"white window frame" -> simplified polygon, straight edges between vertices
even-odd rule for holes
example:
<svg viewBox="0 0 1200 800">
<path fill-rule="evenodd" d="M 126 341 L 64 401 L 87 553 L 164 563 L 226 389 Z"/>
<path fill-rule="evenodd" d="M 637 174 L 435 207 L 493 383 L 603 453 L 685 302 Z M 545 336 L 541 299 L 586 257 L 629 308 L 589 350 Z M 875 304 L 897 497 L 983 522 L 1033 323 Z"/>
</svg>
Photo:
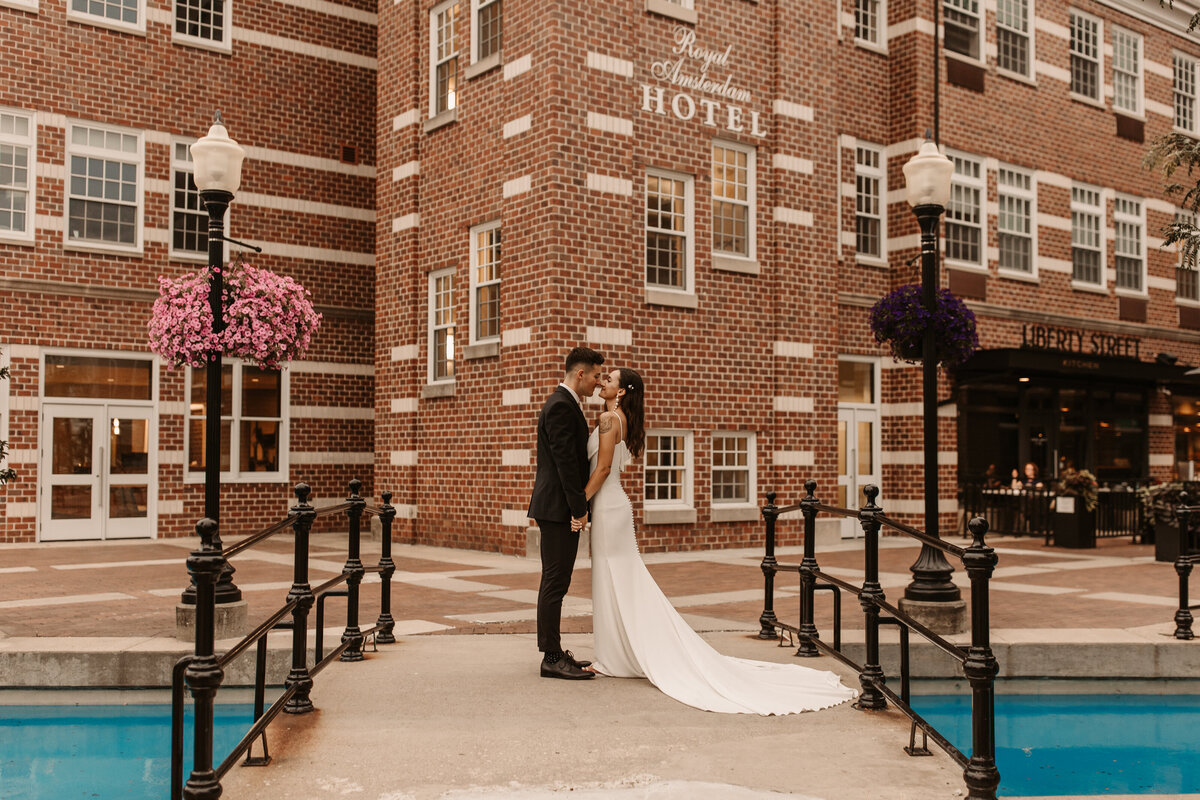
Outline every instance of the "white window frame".
<svg viewBox="0 0 1200 800">
<path fill-rule="evenodd" d="M 1099 18 L 1075 8 L 1070 8 L 1069 13 L 1068 36 L 1068 89 L 1070 97 L 1096 105 L 1103 105 L 1105 97 L 1104 64 L 1104 40 L 1103 21 Z M 1094 97 L 1076 92 L 1072 83 L 1072 77 L 1070 73 L 1070 61 L 1075 57 L 1094 63 L 1096 67 L 1096 96 Z M 1094 59 L 1076 51 L 1075 46 L 1076 39 L 1073 35 L 1073 27 L 1069 22 L 1074 17 L 1095 25 L 1096 51 Z"/>
<path fill-rule="evenodd" d="M 63 232 L 64 249 L 135 254 L 142 254 L 144 245 L 145 182 L 145 139 L 143 131 L 95 123 L 83 120 L 70 120 L 66 128 L 66 142 Z M 71 200 L 77 196 L 71 192 L 72 174 L 72 159 L 76 156 L 136 164 L 135 213 L 135 240 L 133 244 L 123 244 L 71 238 L 70 211 Z M 74 143 L 74 133 L 77 127 L 119 136 L 131 136 L 135 138 L 137 153 L 132 156 L 124 152 L 118 153 L 110 149 Z M 96 200 L 85 195 L 81 199 Z"/>
<path fill-rule="evenodd" d="M 984 34 L 985 10 L 985 0 L 936 0 L 942 3 L 942 50 L 949 57 L 964 60 L 973 63 L 985 63 L 986 55 L 986 38 Z M 967 17 L 975 18 L 975 43 L 976 55 L 967 54 L 952 50 L 946 45 L 947 5 L 954 5 L 956 11 Z M 970 5 L 975 5 L 975 11 L 968 10 Z"/>
<path fill-rule="evenodd" d="M 1072 265 L 1071 282 L 1072 288 L 1096 291 L 1106 291 L 1106 250 L 1105 203 L 1104 194 L 1100 187 L 1073 182 L 1070 197 L 1071 225 L 1071 259 Z M 1099 253 L 1099 271 L 1098 282 L 1082 281 L 1075 277 L 1073 263 L 1073 250 L 1078 247 L 1076 233 L 1075 214 L 1086 214 L 1096 217 L 1098 234 L 1096 248 L 1086 247 L 1080 249 L 1092 250 Z M 1077 191 L 1095 193 L 1097 200 L 1096 204 L 1087 203 L 1077 200 L 1075 195 Z"/>
<path fill-rule="evenodd" d="M 475 64 L 485 59 L 495 59 L 499 63 L 503 48 L 504 11 L 503 0 L 471 0 L 471 64 Z M 480 15 L 486 7 L 499 4 L 501 16 L 500 21 L 501 33 L 500 48 L 484 57 L 480 57 L 479 50 L 482 43 L 481 38 Z"/>
<path fill-rule="evenodd" d="M 714 193 L 711 199 L 715 209 L 715 202 L 727 202 L 745 207 L 747 212 L 747 253 L 744 254 L 713 249 L 713 256 L 725 259 L 736 259 L 741 261 L 752 262 L 757 260 L 756 243 L 756 210 L 757 206 L 756 189 L 756 148 L 724 139 L 713 139 L 712 149 L 719 147 L 742 153 L 746 156 L 747 192 L 746 200 L 742 201 L 725 197 L 717 198 Z M 713 158 L 714 163 L 710 164 L 710 169 L 716 166 Z M 715 180 L 712 188 L 715 193 Z"/>
<path fill-rule="evenodd" d="M 1173 53 L 1172 68 L 1172 119 L 1174 130 L 1195 136 L 1200 128 L 1198 124 L 1198 106 L 1200 106 L 1200 88 L 1198 84 L 1200 73 L 1197 69 L 1197 59 L 1189 55 L 1177 51 Z M 1190 101 L 1191 111 L 1185 115 L 1185 125 L 1180 125 L 1180 113 L 1179 109 L 1181 97 Z M 1190 93 L 1180 91 L 1180 75 L 1190 83 Z"/>
<path fill-rule="evenodd" d="M 988 229 L 986 215 L 987 189 L 987 175 L 984 158 L 963 152 L 947 149 L 946 156 L 952 160 L 974 165 L 977 169 L 978 176 L 960 174 L 956 168 L 952 176 L 950 201 L 947 205 L 944 220 L 943 251 L 946 263 L 969 270 L 986 271 L 987 265 Z M 977 261 L 949 257 L 949 234 L 947 228 L 950 224 L 977 228 L 979 232 L 979 257 Z M 977 208 L 977 222 L 973 224 L 951 219 L 952 208 L 958 193 L 976 191 L 978 195 Z"/>
<path fill-rule="evenodd" d="M 1175 300 L 1178 305 L 1200 306 L 1200 270 L 1195 267 L 1185 268 L 1183 261 L 1183 250 L 1182 243 L 1176 243 L 1177 258 L 1176 265 L 1176 283 Z M 1180 276 L 1185 273 L 1191 276 L 1189 280 L 1194 283 L 1196 288 L 1195 297 L 1184 297 L 1180 291 Z M 1189 221 L 1194 225 L 1196 221 L 1196 214 L 1181 208 L 1177 208 L 1174 217 L 1175 222 Z"/>
<path fill-rule="evenodd" d="M 695 296 L 694 260 L 695 248 L 695 229 L 694 176 L 655 168 L 650 168 L 645 171 L 646 179 L 643 194 L 643 231 L 667 232 L 676 235 L 681 235 L 676 232 L 658 228 L 650 228 L 646 220 L 649 196 L 649 177 L 684 182 L 684 209 L 685 221 L 682 235 L 684 242 L 684 286 L 678 287 L 649 283 L 647 272 L 649 267 L 643 238 L 642 276 L 643 282 L 648 290 L 682 296 Z"/>
<path fill-rule="evenodd" d="M 1004 75 L 1014 76 L 1031 81 L 1035 79 L 1035 52 L 1034 48 L 1035 42 L 1034 28 L 1035 10 L 1035 0 L 1025 0 L 1025 30 L 1020 30 L 1012 25 L 1002 24 L 999 6 L 1007 2 L 1014 3 L 1022 0 L 997 0 L 997 10 L 996 14 L 997 26 L 997 70 Z M 1012 70 L 1000 65 L 999 46 L 999 30 L 1005 30 L 1017 36 L 1023 36 L 1026 40 L 1026 72 Z"/>
<path fill-rule="evenodd" d="M 1127 296 L 1144 297 L 1148 296 L 1147 281 L 1146 235 L 1146 203 L 1143 198 L 1130 195 L 1117 194 L 1114 199 L 1113 227 L 1114 231 L 1114 293 Z M 1118 282 L 1116 264 L 1116 258 L 1127 258 L 1136 259 L 1140 265 L 1139 280 L 1140 288 L 1121 287 Z M 1121 250 L 1122 237 L 1121 233 L 1123 226 L 1133 232 L 1136 239 L 1137 253 L 1126 253 Z M 1130 214 L 1123 206 L 1136 205 L 1136 213 Z"/>
<path fill-rule="evenodd" d="M 477 343 L 499 341 L 500 337 L 499 318 L 497 320 L 497 331 L 495 335 L 484 337 L 478 336 L 479 312 L 480 308 L 478 292 L 480 288 L 487 286 L 501 287 L 503 275 L 503 239 L 496 246 L 498 252 L 497 265 L 497 276 L 493 279 L 481 282 L 478 278 L 480 249 L 477 240 L 479 235 L 495 230 L 501 231 L 501 220 L 495 220 L 475 226 L 470 229 L 469 255 L 470 279 L 470 332 L 469 343 L 473 345 Z"/>
<path fill-rule="evenodd" d="M 146 0 L 137 0 L 136 22 L 128 22 L 112 19 L 108 17 L 74 9 L 74 0 L 66 0 L 66 19 L 73 21 L 119 31 L 136 33 L 142 35 L 146 34 Z"/>
<path fill-rule="evenodd" d="M 431 8 L 429 15 L 429 118 L 432 119 L 440 115 L 453 113 L 457 107 L 457 94 L 460 88 L 459 82 L 462 72 L 457 61 L 460 54 L 460 45 L 458 33 L 458 16 L 463 0 L 447 0 Z M 454 91 L 448 94 L 446 110 L 438 111 L 438 67 L 451 59 L 455 60 Z M 452 52 L 444 58 L 439 59 L 438 52 L 439 16 L 457 6 L 450 28 L 454 46 Z"/>
<path fill-rule="evenodd" d="M 1002 163 L 997 166 L 997 255 L 998 273 L 1003 276 L 1031 280 L 1038 280 L 1037 213 L 1037 185 L 1035 171 Z M 1000 262 L 1001 234 L 1027 237 L 1030 243 L 1030 269 L 1026 271 L 1004 267 Z M 1018 201 L 1028 201 L 1029 214 L 1028 219 L 1029 231 L 1025 234 L 1005 229 L 1002 224 L 1004 216 L 1004 200 L 1010 197 Z M 1029 184 L 1028 189 L 1006 184 L 1001 180 L 1005 172 L 1026 178 Z"/>
<path fill-rule="evenodd" d="M 646 431 L 646 448 L 648 452 L 650 438 L 664 436 L 683 437 L 683 463 L 680 468 L 683 473 L 679 499 L 675 500 L 647 499 L 643 488 L 643 507 L 647 510 L 658 509 L 694 509 L 694 439 L 693 432 L 680 429 L 652 429 Z M 643 453 L 643 487 L 646 485 L 646 473 L 653 469 L 661 469 L 661 467 L 650 467 L 648 453 Z"/>
<path fill-rule="evenodd" d="M 228 53 L 232 51 L 232 39 L 231 32 L 233 24 L 232 16 L 233 8 L 233 0 L 219 0 L 223 6 L 222 14 L 223 18 L 222 37 L 218 40 L 182 33 L 177 30 L 179 0 L 173 0 L 171 8 L 171 18 L 170 23 L 172 34 L 172 42 L 180 44 L 219 52 Z"/>
<path fill-rule="evenodd" d="M 240 463 L 240 423 L 245 420 L 275 419 L 262 417 L 244 416 L 241 412 L 241 401 L 244 367 L 254 365 L 237 358 L 223 358 L 223 366 L 232 366 L 232 415 L 226 419 L 230 419 L 230 470 L 220 472 L 222 482 L 239 483 L 289 483 L 290 473 L 290 369 L 280 369 L 280 405 L 278 453 L 278 470 L 269 472 L 263 471 L 251 471 L 243 472 L 237 468 Z M 192 387 L 192 367 L 185 367 L 185 400 L 183 474 L 185 484 L 204 483 L 206 472 L 190 470 L 190 429 L 192 419 L 205 419 L 204 415 L 193 414 L 191 405 Z"/>
<path fill-rule="evenodd" d="M 194 165 L 187 147 L 196 140 L 173 137 L 171 141 L 171 152 L 170 195 L 169 209 L 170 219 L 168 227 L 168 260 L 207 264 L 207 247 L 202 251 L 178 250 L 175 246 L 175 215 L 178 210 L 175 204 L 175 182 L 177 173 L 186 173 L 194 177 Z M 207 213 L 201 200 L 199 212 L 203 217 L 203 228 L 207 236 Z M 187 154 L 187 159 L 180 159 L 178 151 L 181 146 Z M 196 213 L 185 210 L 186 213 Z"/>
<path fill-rule="evenodd" d="M 887 169 L 886 150 L 883 146 L 861 140 L 855 140 L 855 202 L 854 229 L 856 262 L 879 266 L 888 266 L 887 212 Z M 858 208 L 859 188 L 857 180 L 861 177 L 877 181 L 878 189 L 876 199 L 878 204 L 879 238 L 879 254 L 875 256 L 858 251 L 857 232 L 857 220 L 860 215 Z M 860 164 L 858 150 L 875 153 L 878 157 L 878 167 L 873 167 Z"/>
<path fill-rule="evenodd" d="M 722 430 L 714 430 L 711 437 L 710 492 L 713 508 L 757 508 L 757 467 L 756 434 L 750 431 Z M 747 500 L 718 500 L 713 489 L 715 485 L 715 475 L 719 472 L 743 472 L 747 472 Z M 743 440 L 746 444 L 747 464 L 745 468 L 721 466 L 716 466 L 716 445 L 715 440 L 719 437 L 733 438 Z"/>
<path fill-rule="evenodd" d="M 0 7 L 8 7 L 20 10 L 29 11 L 36 13 L 39 11 L 39 0 L 0 0 Z"/>
<path fill-rule="evenodd" d="M 19 244 L 31 244 L 35 242 L 36 235 L 37 181 L 37 125 L 36 112 L 0 106 L 0 114 L 27 121 L 28 135 L 18 136 L 15 131 L 8 134 L 0 132 L 0 145 L 8 145 L 26 150 L 27 174 L 25 190 L 27 194 L 24 229 L 20 231 L 0 230 L 0 241 Z"/>
<path fill-rule="evenodd" d="M 1112 29 L 1112 38 L 1113 56 L 1112 60 L 1113 82 L 1113 110 L 1129 116 L 1144 118 L 1144 41 L 1142 35 L 1114 25 Z M 1133 78 L 1133 107 L 1118 105 L 1118 76 Z M 1126 38 L 1134 51 L 1133 72 L 1119 68 L 1120 60 L 1118 42 Z"/>
<path fill-rule="evenodd" d="M 450 290 L 450 308 L 452 319 L 456 308 L 454 288 L 455 276 L 455 269 L 451 267 L 429 272 L 428 289 L 427 341 L 428 357 L 427 379 L 429 384 L 450 384 L 456 381 L 456 371 L 454 366 L 458 362 L 454 350 L 454 342 L 457 337 L 457 327 L 456 320 L 447 325 L 440 325 L 436 323 L 437 283 L 439 279 L 449 277 L 451 281 Z M 448 335 L 449 361 L 452 365 L 449 376 L 436 377 L 435 360 L 435 341 L 436 331 L 448 329 L 452 332 Z"/>
<path fill-rule="evenodd" d="M 853 11 L 855 43 L 860 46 L 886 53 L 887 49 L 887 0 L 855 0 Z M 859 20 L 862 13 L 874 17 L 874 24 L 872 29 L 874 34 L 873 38 L 864 38 L 859 35 L 861 27 Z"/>
</svg>

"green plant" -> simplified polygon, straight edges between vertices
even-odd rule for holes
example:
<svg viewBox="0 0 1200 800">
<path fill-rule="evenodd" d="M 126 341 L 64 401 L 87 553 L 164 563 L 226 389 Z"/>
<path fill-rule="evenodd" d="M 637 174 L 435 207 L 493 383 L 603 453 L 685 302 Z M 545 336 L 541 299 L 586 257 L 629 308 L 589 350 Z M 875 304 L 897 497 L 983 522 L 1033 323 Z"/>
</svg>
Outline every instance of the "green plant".
<svg viewBox="0 0 1200 800">
<path fill-rule="evenodd" d="M 1151 486 L 1143 486 L 1138 489 L 1139 500 L 1143 513 L 1143 518 L 1147 524 L 1166 523 L 1176 523 L 1175 510 L 1178 504 L 1179 493 L 1183 490 L 1183 484 L 1179 482 L 1156 483 Z"/>
<path fill-rule="evenodd" d="M 1098 485 L 1095 476 L 1088 470 L 1065 469 L 1061 474 L 1058 483 L 1058 494 L 1065 496 L 1072 496 L 1081 498 L 1087 511 L 1094 511 L 1098 503 L 1097 493 Z"/>
</svg>

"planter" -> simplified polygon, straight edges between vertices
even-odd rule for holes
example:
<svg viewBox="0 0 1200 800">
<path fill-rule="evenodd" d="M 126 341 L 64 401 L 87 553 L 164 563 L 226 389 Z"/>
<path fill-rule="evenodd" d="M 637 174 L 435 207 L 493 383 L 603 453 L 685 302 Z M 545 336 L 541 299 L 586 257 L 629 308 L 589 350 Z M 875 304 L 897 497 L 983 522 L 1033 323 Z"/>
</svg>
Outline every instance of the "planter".
<svg viewBox="0 0 1200 800">
<path fill-rule="evenodd" d="M 1154 526 L 1155 534 L 1155 560 L 1161 562 L 1174 563 L 1180 555 L 1180 531 L 1177 523 L 1165 522 L 1156 522 Z M 1197 540 L 1197 532 L 1193 528 L 1192 535 L 1192 540 L 1185 545 L 1185 550 L 1190 554 L 1194 555 L 1200 552 L 1200 544 Z"/>
<path fill-rule="evenodd" d="M 1096 547 L 1095 524 L 1095 512 L 1086 510 L 1077 498 L 1059 497 L 1057 503 L 1058 507 L 1054 516 L 1054 546 L 1079 549 Z M 1076 500 L 1076 503 L 1064 503 L 1063 500 Z M 1070 510 L 1062 508 L 1064 505 L 1071 506 Z"/>
</svg>

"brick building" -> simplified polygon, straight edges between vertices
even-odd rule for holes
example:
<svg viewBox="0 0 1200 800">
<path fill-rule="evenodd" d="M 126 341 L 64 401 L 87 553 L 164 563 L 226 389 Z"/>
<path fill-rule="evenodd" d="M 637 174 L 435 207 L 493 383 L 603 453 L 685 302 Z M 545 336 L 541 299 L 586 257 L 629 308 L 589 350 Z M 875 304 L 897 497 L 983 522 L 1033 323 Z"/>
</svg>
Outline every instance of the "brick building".
<svg viewBox="0 0 1200 800">
<path fill-rule="evenodd" d="M 49 474 L 61 358 L 129 358 L 150 363 L 146 445 L 155 482 L 146 492 L 160 535 L 184 533 L 199 513 L 188 376 L 162 369 L 143 346 L 155 275 L 194 268 L 179 250 L 176 144 L 203 131 L 210 108 L 221 105 L 233 136 L 250 148 L 243 187 L 230 215 L 231 235 L 264 245 L 262 262 L 307 284 L 327 317 L 313 355 L 280 377 L 279 416 L 252 414 L 264 401 L 235 366 L 232 387 L 249 403 L 232 418 L 234 462 L 223 506 L 247 524 L 279 512 L 289 483 L 308 479 L 323 500 L 338 497 L 351 474 L 394 492 L 403 539 L 524 553 L 536 414 L 569 346 L 586 342 L 647 377 L 648 451 L 626 474 L 645 549 L 748 545 L 759 540 L 758 503 L 769 488 L 790 503 L 813 476 L 821 498 L 850 503 L 872 481 L 891 515 L 919 519 L 921 479 L 920 369 L 893 361 L 869 334 L 868 307 L 888 289 L 916 280 L 917 225 L 904 200 L 902 167 L 931 127 L 957 167 L 943 237 L 942 280 L 977 312 L 982 352 L 941 382 L 942 528 L 953 528 L 957 482 L 1034 461 L 1047 476 L 1069 462 L 1112 482 L 1190 474 L 1200 346 L 1200 290 L 1159 236 L 1177 210 L 1141 162 L 1148 141 L 1171 130 L 1196 133 L 1199 44 L 1186 33 L 1187 3 L 1166 11 L 1150 0 L 555 0 L 400 0 L 377 8 L 311 0 L 224 5 L 224 49 L 182 33 L 191 0 L 132 10 L 149 22 L 134 32 L 46 1 L 0 0 L 6 48 L 20 53 L 16 79 L 0 88 L 0 110 L 37 135 L 0 134 L 37 165 L 28 233 L 0 240 L 1 348 L 14 367 L 3 417 L 22 479 L 5 489 L 5 539 L 50 539 Z M 75 126 L 129 135 L 137 147 L 135 242 L 85 247 L 70 238 Z M 277 467 L 268 477 L 260 467 L 261 439 L 274 431 Z M 54 73 L 67 52 L 94 56 Z"/>
</svg>

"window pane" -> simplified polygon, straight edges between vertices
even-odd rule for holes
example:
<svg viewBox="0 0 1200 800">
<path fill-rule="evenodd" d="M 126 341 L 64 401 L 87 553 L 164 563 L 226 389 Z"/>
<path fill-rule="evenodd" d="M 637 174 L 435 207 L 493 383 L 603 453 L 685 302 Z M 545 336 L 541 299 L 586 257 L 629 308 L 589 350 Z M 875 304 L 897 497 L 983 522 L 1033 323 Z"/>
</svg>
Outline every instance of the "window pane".
<svg viewBox="0 0 1200 800">
<path fill-rule="evenodd" d="M 129 474 L 144 475 L 148 474 L 149 455 L 149 422 L 145 419 L 113 418 L 109 439 L 109 473 L 114 474 Z"/>
<path fill-rule="evenodd" d="M 190 413 L 194 415 L 204 415 L 206 411 L 206 400 L 207 368 L 191 368 L 191 392 Z M 221 416 L 226 417 L 233 416 L 233 398 L 232 394 L 233 374 L 233 365 L 223 364 L 222 372 Z"/>
<path fill-rule="evenodd" d="M 243 365 L 242 370 L 242 415 L 248 417 L 279 417 L 281 412 L 280 372 L 266 370 L 250 365 Z"/>
<path fill-rule="evenodd" d="M 54 417 L 53 421 L 51 470 L 53 474 L 66 475 L 86 475 L 92 473 L 93 455 L 93 420 L 87 417 L 81 418 Z"/>
<path fill-rule="evenodd" d="M 275 472 L 279 470 L 278 451 L 278 443 L 279 423 L 274 421 L 256 421 L 241 422 L 239 444 L 240 462 L 239 469 L 244 472 Z"/>
<path fill-rule="evenodd" d="M 869 362 L 864 362 L 843 360 L 838 362 L 839 384 L 839 402 L 848 403 L 875 403 L 874 374 L 874 365 Z"/>
<path fill-rule="evenodd" d="M 45 395 L 49 397 L 75 397 L 144 400 L 151 400 L 151 386 L 152 364 L 151 360 L 58 355 L 46 355 Z"/>
</svg>

